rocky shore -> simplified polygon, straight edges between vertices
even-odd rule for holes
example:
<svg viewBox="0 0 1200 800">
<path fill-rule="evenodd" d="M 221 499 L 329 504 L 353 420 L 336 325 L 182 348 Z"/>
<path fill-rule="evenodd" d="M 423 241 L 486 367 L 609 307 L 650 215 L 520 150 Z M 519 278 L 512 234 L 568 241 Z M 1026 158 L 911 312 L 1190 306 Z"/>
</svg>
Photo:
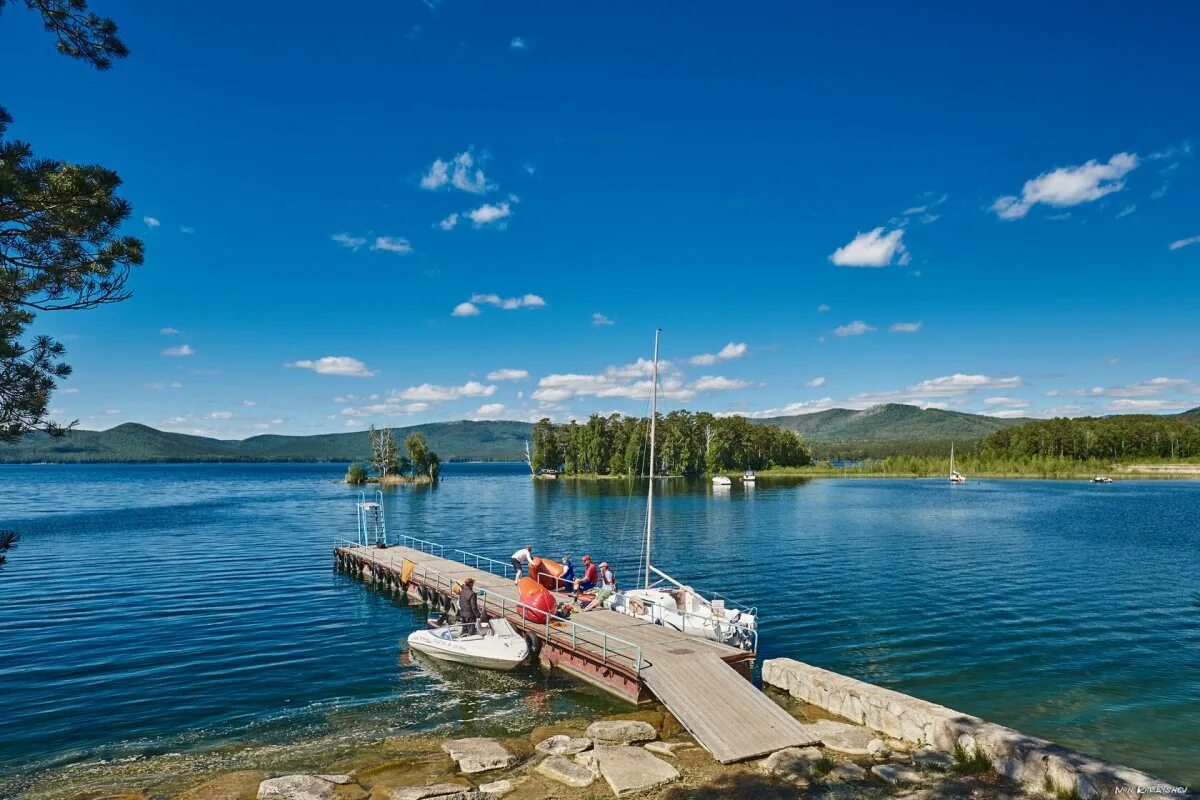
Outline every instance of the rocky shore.
<svg viewBox="0 0 1200 800">
<path fill-rule="evenodd" d="M 821 729 L 822 746 L 781 750 L 762 760 L 722 766 L 692 740 L 669 714 L 659 711 L 639 711 L 589 723 L 584 720 L 532 729 L 527 737 L 489 738 L 402 737 L 354 752 L 331 753 L 320 769 L 242 770 L 193 777 L 182 787 L 177 779 L 139 786 L 136 778 L 110 775 L 111 785 L 128 787 L 118 791 L 96 789 L 54 794 L 72 800 L 448 800 L 551 800 L 562 798 L 636 797 L 651 800 L 780 800 L 784 798 L 938 800 L 951 797 L 990 800 L 1039 796 L 1018 784 L 950 754 L 879 737 L 867 728 L 808 715 L 800 705 L 780 700 Z M 322 763 L 311 756 L 306 763 Z"/>
</svg>

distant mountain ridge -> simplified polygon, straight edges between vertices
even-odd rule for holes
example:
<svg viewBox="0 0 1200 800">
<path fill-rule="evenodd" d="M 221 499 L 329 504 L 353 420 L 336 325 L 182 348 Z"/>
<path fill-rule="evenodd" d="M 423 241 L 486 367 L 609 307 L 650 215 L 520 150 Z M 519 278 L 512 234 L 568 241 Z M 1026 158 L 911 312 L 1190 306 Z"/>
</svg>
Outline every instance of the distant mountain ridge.
<svg viewBox="0 0 1200 800">
<path fill-rule="evenodd" d="M 301 436 L 266 434 L 242 440 L 227 440 L 163 431 L 136 423 L 126 423 L 105 431 L 76 430 L 57 440 L 41 433 L 30 434 L 18 443 L 0 445 L 0 463 L 87 462 L 350 461 L 366 459 L 369 447 L 365 431 Z M 939 454 L 955 441 L 965 452 L 990 433 L 1031 421 L 1025 418 L 1008 419 L 900 404 L 883 404 L 865 410 L 833 409 L 808 414 L 776 417 L 757 420 L 795 431 L 809 443 L 817 458 L 868 457 L 904 453 Z M 526 442 L 532 438 L 532 424 L 518 421 L 474 421 L 460 420 L 394 428 L 398 440 L 417 430 L 425 434 L 431 448 L 445 461 L 522 461 Z M 1200 406 L 1173 416 L 1200 425 Z"/>
</svg>

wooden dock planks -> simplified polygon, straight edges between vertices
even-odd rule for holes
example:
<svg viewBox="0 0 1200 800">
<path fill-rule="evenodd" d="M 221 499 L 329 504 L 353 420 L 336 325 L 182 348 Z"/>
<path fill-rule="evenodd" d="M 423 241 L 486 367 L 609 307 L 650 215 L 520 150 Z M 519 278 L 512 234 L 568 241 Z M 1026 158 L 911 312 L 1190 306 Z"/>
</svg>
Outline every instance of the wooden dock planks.
<svg viewBox="0 0 1200 800">
<path fill-rule="evenodd" d="M 784 748 L 819 743 L 810 728 L 789 715 L 730 665 L 738 662 L 745 670 L 754 657 L 744 651 L 605 609 L 576 613 L 572 619 L 601 633 L 578 631 L 572 644 L 577 651 L 601 654 L 603 633 L 641 646 L 643 665 L 638 679 L 714 757 L 724 764 L 762 756 Z M 492 610 L 498 609 L 498 597 L 517 600 L 513 580 L 472 567 L 460 562 L 407 547 L 394 546 L 384 549 L 353 547 L 354 556 L 398 573 L 405 559 L 417 565 L 412 580 L 421 581 L 422 567 L 459 582 L 474 576 L 476 589 L 486 590 L 482 600 Z M 552 628 L 551 636 L 560 646 L 570 634 Z M 527 630 L 544 637 L 539 626 L 532 625 Z"/>
<path fill-rule="evenodd" d="M 685 645 L 657 655 L 642 669 L 642 679 L 654 694 L 705 749 L 724 764 L 763 756 L 784 748 L 819 744 L 820 738 L 807 726 L 795 719 L 750 683 L 737 674 L 721 659 L 710 653 L 701 651 L 689 652 Z"/>
</svg>

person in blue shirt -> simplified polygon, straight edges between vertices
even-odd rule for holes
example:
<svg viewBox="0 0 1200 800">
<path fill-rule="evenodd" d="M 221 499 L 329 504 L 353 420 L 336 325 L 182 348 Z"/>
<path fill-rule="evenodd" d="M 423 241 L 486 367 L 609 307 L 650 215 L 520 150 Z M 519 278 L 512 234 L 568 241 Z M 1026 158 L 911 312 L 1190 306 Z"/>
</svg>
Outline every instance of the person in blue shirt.
<svg viewBox="0 0 1200 800">
<path fill-rule="evenodd" d="M 575 573 L 570 556 L 564 556 L 562 562 L 564 569 L 557 579 L 557 587 L 559 591 L 566 591 L 574 585 L 575 577 Z"/>
</svg>

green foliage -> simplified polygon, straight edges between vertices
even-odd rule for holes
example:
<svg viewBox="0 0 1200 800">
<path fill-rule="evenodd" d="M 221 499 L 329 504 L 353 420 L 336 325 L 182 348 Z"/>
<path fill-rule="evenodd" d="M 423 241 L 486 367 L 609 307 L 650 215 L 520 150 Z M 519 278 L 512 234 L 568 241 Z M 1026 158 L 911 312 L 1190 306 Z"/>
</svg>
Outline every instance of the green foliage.
<svg viewBox="0 0 1200 800">
<path fill-rule="evenodd" d="M 368 479 L 368 470 L 364 465 L 358 462 L 354 462 L 348 468 L 345 478 L 345 482 L 349 484 L 365 484 Z"/>
<path fill-rule="evenodd" d="M 705 412 L 695 414 L 680 410 L 658 418 L 655 474 L 683 474 L 778 467 L 800 467 L 812 462 L 808 450 L 796 433 L 774 426 L 754 423 L 742 417 L 717 418 Z M 574 421 L 556 428 L 545 419 L 535 426 L 534 468 L 561 468 L 569 474 L 588 473 L 616 475 L 648 475 L 648 448 L 649 420 L 615 414 L 608 417 L 593 415 L 582 425 Z"/>
<path fill-rule="evenodd" d="M 161 431 L 135 423 L 126 423 L 105 431 L 72 430 L 61 438 L 53 438 L 42 432 L 29 432 L 18 442 L 0 445 L 0 463 L 75 462 L 121 462 L 314 461 L 347 462 L 367 459 L 370 453 L 368 438 L 359 432 L 298 436 L 268 434 L 241 440 L 225 440 Z M 518 461 L 532 429 L 528 423 L 504 421 L 454 421 L 392 429 L 397 440 L 418 430 L 427 437 L 428 447 L 440 454 L 440 463 L 446 461 Z M 403 454 L 397 460 L 403 472 L 411 470 Z"/>
<path fill-rule="evenodd" d="M 440 460 L 437 454 L 430 449 L 423 433 L 417 431 L 408 435 L 405 440 L 409 460 L 414 475 L 427 475 L 432 479 L 436 480 L 440 471 Z"/>
<path fill-rule="evenodd" d="M 1107 417 L 1060 418 L 1032 421 L 1019 426 L 991 434 L 980 445 L 981 456 L 988 458 L 1093 460 L 1106 459 L 1125 461 L 1136 459 L 1185 459 L 1200 456 L 1200 426 L 1188 422 L 1186 418 L 1149 415 L 1120 415 Z"/>
<path fill-rule="evenodd" d="M 955 761 L 954 771 L 963 774 L 972 775 L 987 774 L 993 772 L 993 766 L 991 761 L 988 757 L 980 748 L 976 747 L 969 753 L 960 743 L 956 743 L 954 755 Z"/>
<path fill-rule="evenodd" d="M 87 309 L 128 298 L 126 284 L 131 268 L 143 262 L 142 243 L 135 238 L 117 236 L 117 229 L 130 216 L 130 205 L 115 194 L 121 182 L 116 173 L 99 166 L 85 166 L 36 157 L 28 143 L 5 138 L 12 117 L 0 106 L 0 442 L 17 441 L 26 431 L 41 430 L 58 437 L 73 425 L 60 426 L 46 419 L 49 400 L 58 380 L 70 375 L 70 367 L 63 362 L 64 346 L 44 335 L 25 342 L 25 334 L 38 312 Z M 25 6 L 41 14 L 45 28 L 56 37 L 59 51 L 104 70 L 128 52 L 118 37 L 115 23 L 87 12 L 85 0 L 25 0 Z M 4 66 L 5 74 L 16 74 L 20 68 Z"/>
<path fill-rule="evenodd" d="M 827 756 L 823 755 L 815 761 L 811 769 L 811 775 L 816 778 L 821 778 L 827 775 L 837 766 L 836 762 Z"/>
<path fill-rule="evenodd" d="M 21 537 L 16 531 L 6 530 L 0 532 L 0 567 L 6 562 L 7 557 L 6 553 L 10 550 L 15 547 Z"/>
</svg>

